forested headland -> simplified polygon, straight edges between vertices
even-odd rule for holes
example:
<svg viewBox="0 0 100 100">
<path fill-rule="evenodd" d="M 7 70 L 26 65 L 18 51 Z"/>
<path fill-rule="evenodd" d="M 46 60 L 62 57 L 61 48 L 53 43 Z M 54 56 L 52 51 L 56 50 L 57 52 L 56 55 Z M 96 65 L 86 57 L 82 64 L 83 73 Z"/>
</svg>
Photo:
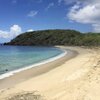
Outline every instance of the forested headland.
<svg viewBox="0 0 100 100">
<path fill-rule="evenodd" d="M 99 46 L 100 44 L 100 34 L 98 33 L 82 33 L 78 31 L 72 30 L 61 30 L 58 29 L 54 30 L 44 30 L 38 31 L 28 32 L 21 34 L 15 38 L 11 40 L 12 41 L 8 43 L 4 43 L 4 45 L 31 45 L 35 46 L 33 45 L 38 46 L 50 46 L 61 45 L 76 46 Z"/>
</svg>

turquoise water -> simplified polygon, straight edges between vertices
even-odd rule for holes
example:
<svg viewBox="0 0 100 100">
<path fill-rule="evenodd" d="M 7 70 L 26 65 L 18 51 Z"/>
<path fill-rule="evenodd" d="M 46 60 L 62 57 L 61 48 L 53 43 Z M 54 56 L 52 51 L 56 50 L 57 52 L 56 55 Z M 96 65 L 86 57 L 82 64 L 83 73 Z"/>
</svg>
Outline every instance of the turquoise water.
<svg viewBox="0 0 100 100">
<path fill-rule="evenodd" d="M 60 49 L 52 47 L 40 47 L 24 46 L 0 46 L 0 75 L 14 70 L 19 69 L 24 67 L 29 66 L 34 64 L 48 59 L 58 55 L 64 52 L 60 50 Z"/>
</svg>

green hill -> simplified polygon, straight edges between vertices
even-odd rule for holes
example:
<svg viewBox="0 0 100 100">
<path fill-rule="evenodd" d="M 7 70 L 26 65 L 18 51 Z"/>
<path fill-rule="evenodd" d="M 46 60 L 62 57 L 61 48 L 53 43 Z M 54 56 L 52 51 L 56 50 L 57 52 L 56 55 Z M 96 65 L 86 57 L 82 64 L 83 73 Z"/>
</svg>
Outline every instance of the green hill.
<svg viewBox="0 0 100 100">
<path fill-rule="evenodd" d="M 42 30 L 44 31 L 39 31 L 27 32 L 20 35 L 15 38 L 8 43 L 5 43 L 5 45 L 37 45 L 46 46 L 61 45 L 71 45 L 78 46 L 80 45 L 85 46 L 99 46 L 100 44 L 100 34 L 98 33 L 99 34 L 95 33 L 86 33 L 84 34 L 74 30 Z"/>
</svg>

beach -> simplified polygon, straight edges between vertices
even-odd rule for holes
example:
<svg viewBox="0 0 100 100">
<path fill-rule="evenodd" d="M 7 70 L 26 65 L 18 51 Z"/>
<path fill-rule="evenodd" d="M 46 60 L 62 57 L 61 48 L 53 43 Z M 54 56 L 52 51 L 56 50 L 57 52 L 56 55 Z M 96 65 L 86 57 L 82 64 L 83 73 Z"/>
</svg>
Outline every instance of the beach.
<svg viewBox="0 0 100 100">
<path fill-rule="evenodd" d="M 67 47 L 61 46 L 59 47 L 65 50 L 66 48 L 68 52 L 64 57 L 49 63 L 33 68 L 18 73 L 10 77 L 0 80 L 0 100 L 11 100 L 7 98 L 9 98 L 15 96 L 17 94 L 28 93 L 32 93 L 34 92 L 44 98 L 42 99 L 45 100 L 100 100 L 100 76 L 100 60 L 99 62 L 100 56 L 100 52 L 99 48 L 95 48 L 77 47 L 71 47 L 65 46 Z M 37 99 L 35 100 L 39 100 L 41 99 Z M 17 100 L 16 97 L 15 100 Z M 25 99 L 20 99 L 23 100 Z"/>
</svg>

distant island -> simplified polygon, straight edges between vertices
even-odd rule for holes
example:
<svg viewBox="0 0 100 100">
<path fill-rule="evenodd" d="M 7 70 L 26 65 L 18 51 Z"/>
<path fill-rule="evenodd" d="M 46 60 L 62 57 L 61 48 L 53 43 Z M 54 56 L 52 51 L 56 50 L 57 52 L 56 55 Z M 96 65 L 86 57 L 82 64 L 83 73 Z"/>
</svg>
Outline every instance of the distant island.
<svg viewBox="0 0 100 100">
<path fill-rule="evenodd" d="M 29 45 L 42 46 L 49 46 L 62 45 L 77 46 L 99 46 L 100 44 L 100 34 L 98 33 L 82 33 L 78 31 L 74 30 L 61 30 L 58 29 L 54 30 L 44 30 L 38 31 L 28 32 L 21 34 L 12 40 L 10 40 L 12 41 L 8 43 L 4 43 L 4 45 L 26 45 L 31 46 Z"/>
</svg>

